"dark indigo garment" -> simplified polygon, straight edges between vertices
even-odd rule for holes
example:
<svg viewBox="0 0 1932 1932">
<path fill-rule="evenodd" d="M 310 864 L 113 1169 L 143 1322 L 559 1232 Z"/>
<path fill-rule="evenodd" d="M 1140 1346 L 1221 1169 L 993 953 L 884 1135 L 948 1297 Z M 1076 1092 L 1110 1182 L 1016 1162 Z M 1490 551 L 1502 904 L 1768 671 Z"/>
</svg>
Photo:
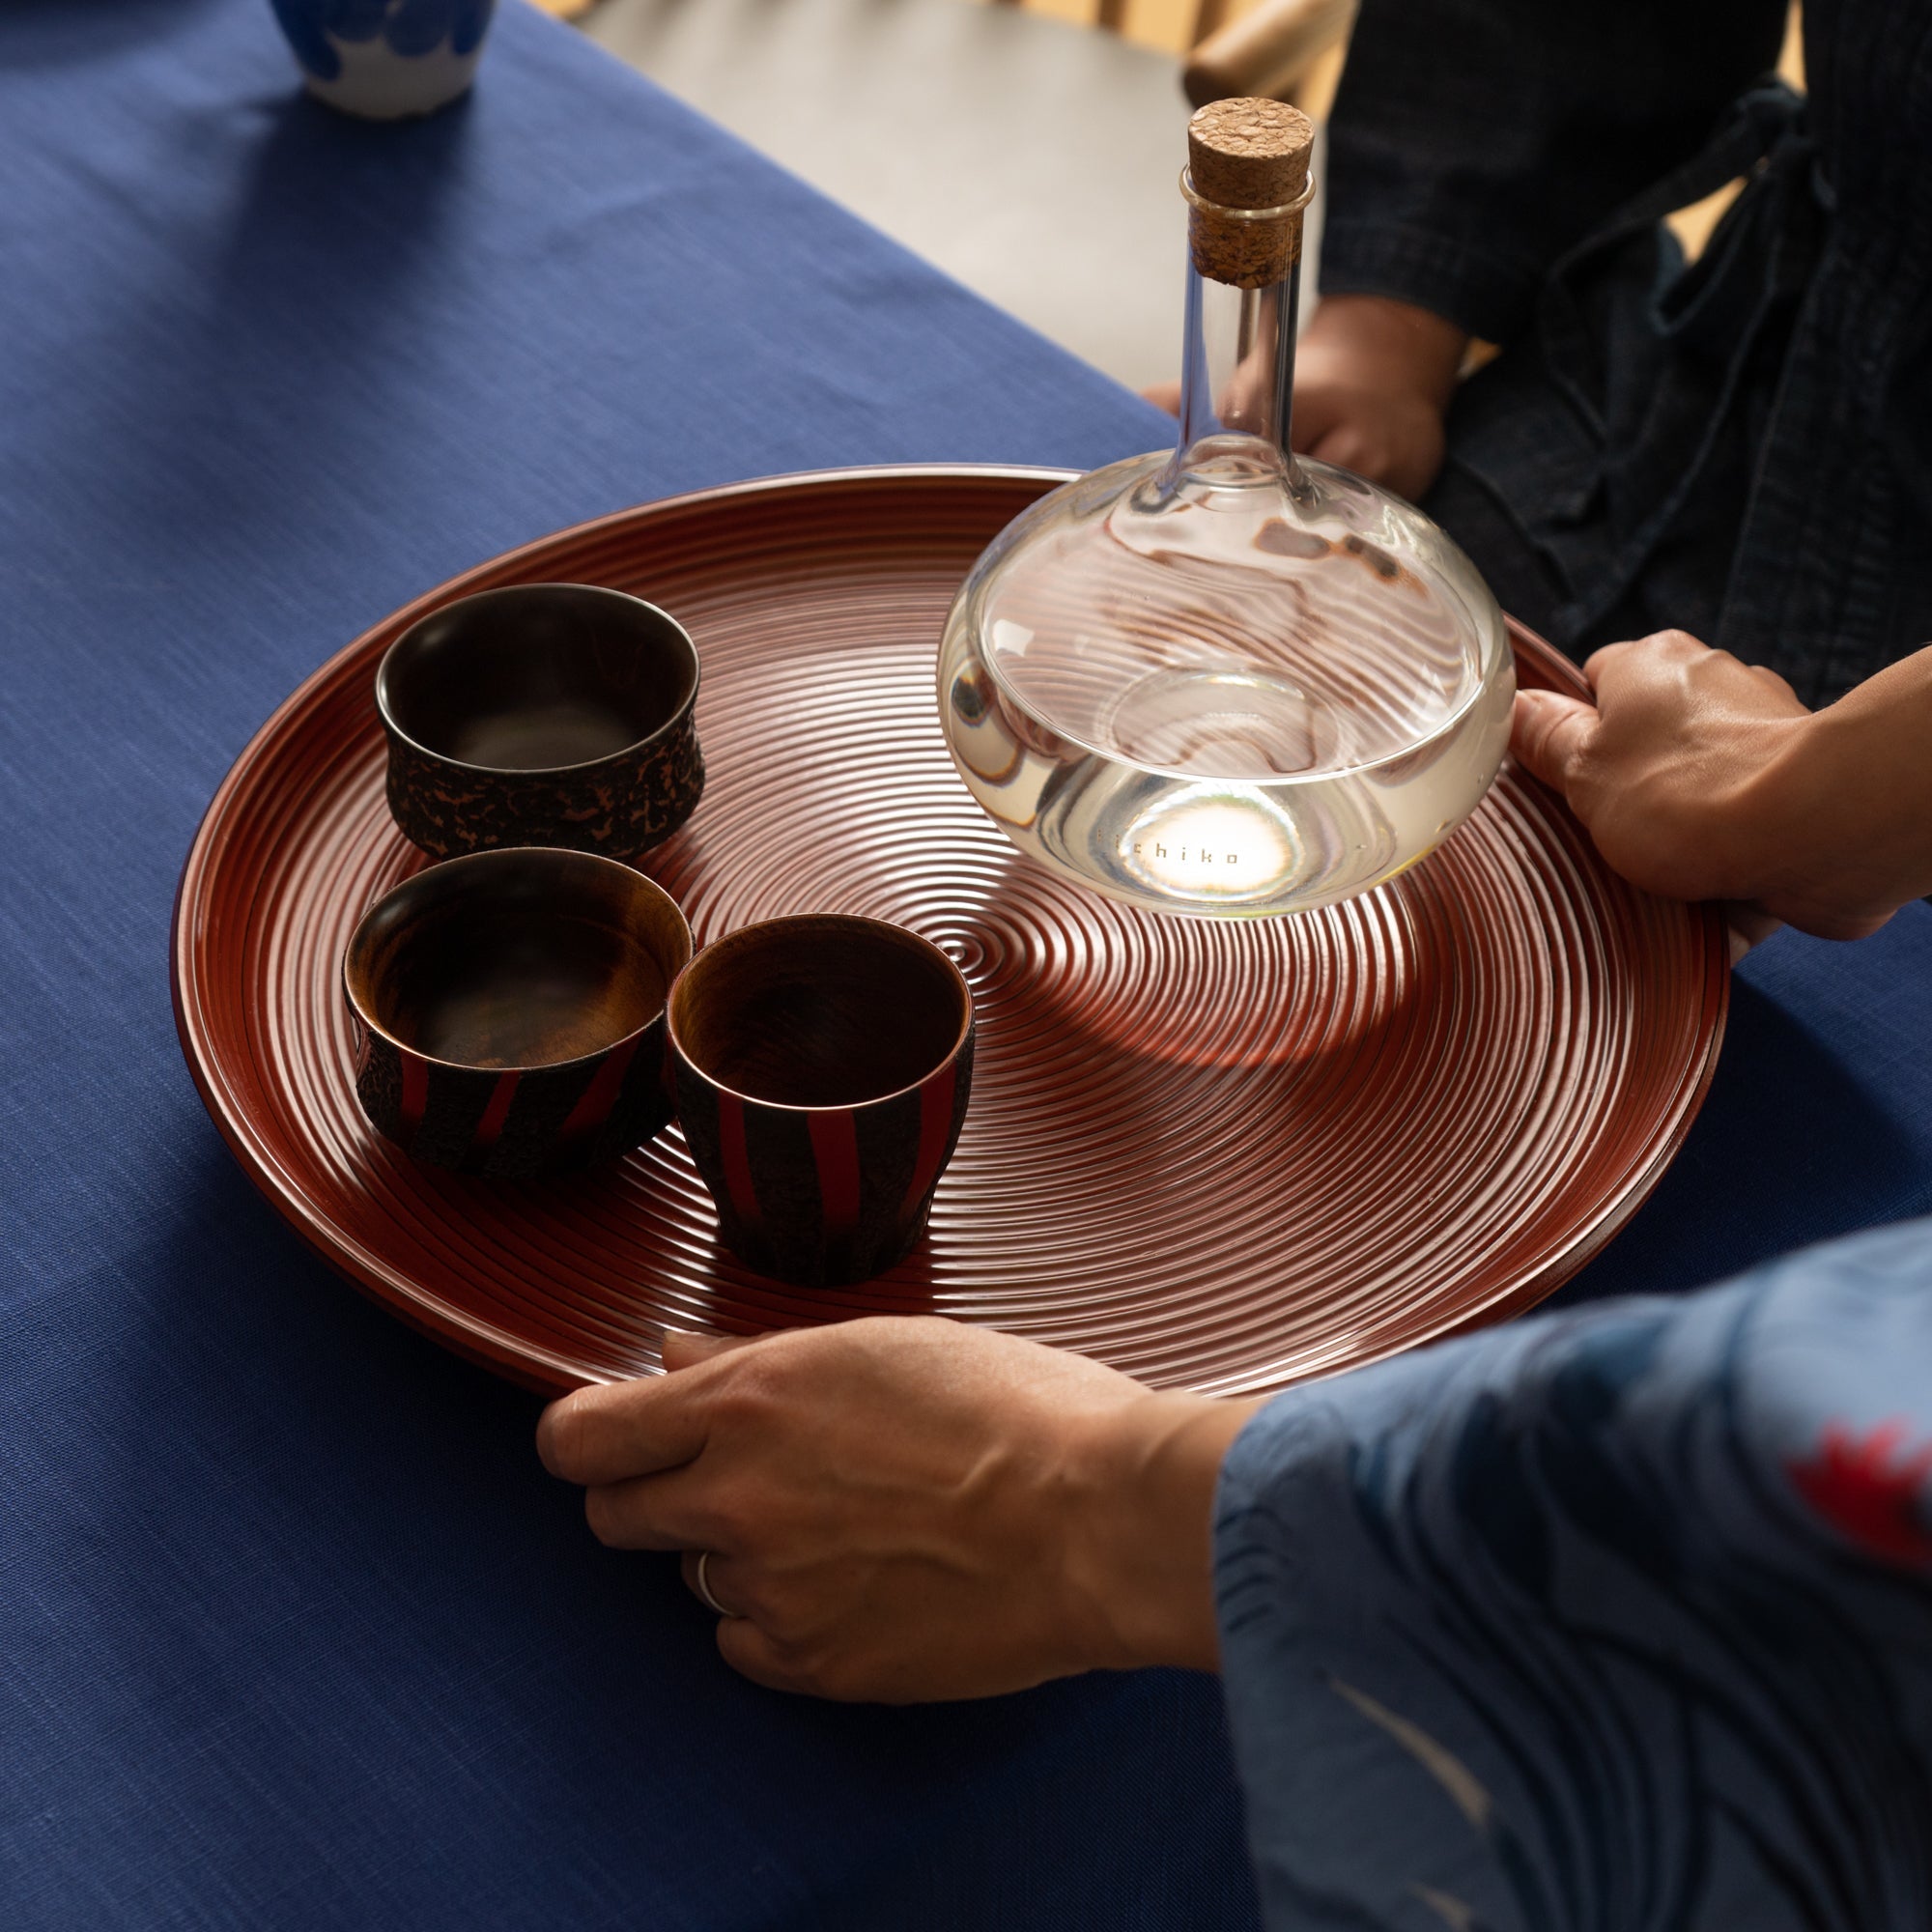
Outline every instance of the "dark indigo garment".
<svg viewBox="0 0 1932 1932">
<path fill-rule="evenodd" d="M 1391 296 L 1435 310 L 1505 351 L 1464 385 L 1449 416 L 1450 460 L 1427 505 L 1482 566 L 1505 606 L 1572 653 L 1673 625 L 1785 673 L 1808 703 L 1824 702 L 1932 639 L 1932 7 L 1923 0 L 1807 0 L 1804 28 L 1808 98 L 1753 78 L 1776 60 L 1784 0 L 1364 0 L 1331 126 L 1322 288 Z M 1661 217 L 1743 175 L 1747 186 L 1697 261 L 1688 267 Z"/>
<path fill-rule="evenodd" d="M 1682 1298 L 1623 1300 L 1511 1325 L 1286 1393 L 1246 1425 L 1226 1461 L 1217 1496 L 1216 1583 L 1228 1704 L 1268 1926 L 1289 1932 L 1918 1932 L 1932 1925 L 1932 1222 L 1917 1221 L 1785 1259 L 1736 1283 Z"/>
</svg>

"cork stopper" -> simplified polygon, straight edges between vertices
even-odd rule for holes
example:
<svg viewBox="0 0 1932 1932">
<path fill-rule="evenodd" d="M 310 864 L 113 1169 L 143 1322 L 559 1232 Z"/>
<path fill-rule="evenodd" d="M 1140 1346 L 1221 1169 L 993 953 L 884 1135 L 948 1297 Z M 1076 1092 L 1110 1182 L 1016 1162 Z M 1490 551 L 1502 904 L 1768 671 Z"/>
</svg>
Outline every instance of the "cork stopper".
<svg viewBox="0 0 1932 1932">
<path fill-rule="evenodd" d="M 1291 105 L 1267 99 L 1233 99 L 1211 102 L 1195 113 L 1188 127 L 1189 173 L 1193 201 L 1190 217 L 1190 245 L 1195 267 L 1205 277 L 1242 288 L 1261 288 L 1280 279 L 1299 256 L 1304 201 L 1314 132 L 1309 117 Z M 1239 212 L 1283 209 L 1291 212 L 1271 219 L 1255 219 Z"/>
</svg>

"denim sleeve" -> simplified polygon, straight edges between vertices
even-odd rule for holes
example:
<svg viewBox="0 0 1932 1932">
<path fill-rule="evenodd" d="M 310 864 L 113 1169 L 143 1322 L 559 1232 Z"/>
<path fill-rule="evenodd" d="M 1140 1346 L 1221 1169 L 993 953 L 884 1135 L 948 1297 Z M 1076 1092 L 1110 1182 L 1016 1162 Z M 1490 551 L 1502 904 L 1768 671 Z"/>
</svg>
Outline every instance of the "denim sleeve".
<svg viewBox="0 0 1932 1932">
<path fill-rule="evenodd" d="M 1267 1925 L 1288 1932 L 1921 1932 L 1932 1923 L 1932 1222 L 1918 1222 L 1810 1252 L 1690 1298 L 1624 1302 L 1505 1327 L 1284 1394 L 1247 1424 L 1225 1463 L 1216 1510 L 1216 1578 L 1227 1697 Z"/>
<path fill-rule="evenodd" d="M 1320 272 L 1322 291 L 1388 295 L 1435 311 L 1483 338 L 1504 342 L 1522 326 L 1541 280 L 1557 258 L 1623 202 L 1692 156 L 1713 133 L 1729 103 L 1776 60 L 1785 16 L 1784 0 L 1362 0 L 1329 129 L 1328 204 Z"/>
</svg>

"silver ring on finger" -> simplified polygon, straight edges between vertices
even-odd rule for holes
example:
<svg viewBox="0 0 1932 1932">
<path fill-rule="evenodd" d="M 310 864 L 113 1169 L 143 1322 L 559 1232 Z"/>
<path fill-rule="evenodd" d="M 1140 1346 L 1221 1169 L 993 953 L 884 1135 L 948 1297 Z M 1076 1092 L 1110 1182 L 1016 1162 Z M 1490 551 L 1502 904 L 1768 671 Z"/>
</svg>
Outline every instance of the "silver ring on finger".
<svg viewBox="0 0 1932 1932">
<path fill-rule="evenodd" d="M 694 1585 L 696 1594 L 704 1605 L 721 1618 L 735 1619 L 743 1614 L 726 1608 L 713 1594 L 708 1581 L 708 1566 L 713 1552 L 707 1550 L 699 1554 L 695 1567 Z"/>
</svg>

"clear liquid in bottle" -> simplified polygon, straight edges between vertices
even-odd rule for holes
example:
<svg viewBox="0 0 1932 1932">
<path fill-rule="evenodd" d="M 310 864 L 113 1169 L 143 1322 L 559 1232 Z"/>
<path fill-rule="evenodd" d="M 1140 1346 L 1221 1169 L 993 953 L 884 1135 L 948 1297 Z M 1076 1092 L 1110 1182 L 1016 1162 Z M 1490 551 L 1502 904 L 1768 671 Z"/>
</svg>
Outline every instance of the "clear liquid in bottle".
<svg viewBox="0 0 1932 1932">
<path fill-rule="evenodd" d="M 1514 687 L 1512 655 L 1498 606 L 1466 556 L 1413 506 L 1348 472 L 1290 454 L 1288 433 L 1298 259 L 1299 209 L 1208 209 L 1224 225 L 1294 219 L 1294 245 L 1256 287 L 1220 283 L 1201 270 L 1222 260 L 1196 236 L 1188 287 L 1185 393 L 1179 449 L 1118 462 L 1053 492 L 1015 520 L 974 566 L 950 614 L 938 663 L 942 723 L 957 767 L 978 801 L 1025 853 L 1094 890 L 1153 909 L 1208 916 L 1269 915 L 1317 907 L 1372 889 L 1431 851 L 1478 804 L 1504 754 Z M 1276 103 L 1263 103 L 1298 139 L 1307 123 Z"/>
</svg>

